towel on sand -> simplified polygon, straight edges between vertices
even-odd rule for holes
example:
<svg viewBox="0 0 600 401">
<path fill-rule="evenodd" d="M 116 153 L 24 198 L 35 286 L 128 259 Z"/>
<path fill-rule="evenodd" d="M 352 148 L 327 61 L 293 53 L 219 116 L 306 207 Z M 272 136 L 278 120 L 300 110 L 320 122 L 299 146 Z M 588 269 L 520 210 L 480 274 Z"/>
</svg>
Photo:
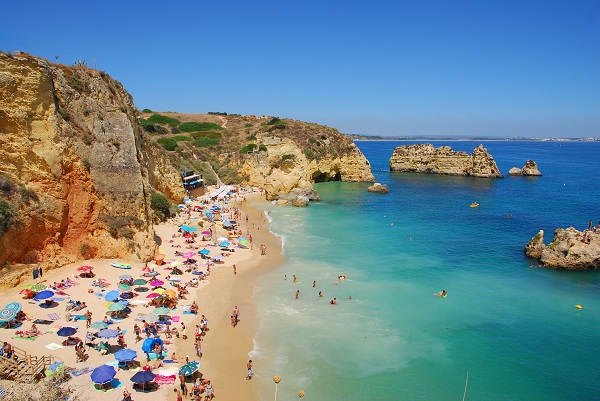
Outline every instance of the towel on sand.
<svg viewBox="0 0 600 401">
<path fill-rule="evenodd" d="M 50 350 L 57 350 L 61 348 L 63 348 L 63 346 L 59 344 L 55 343 L 51 343 L 47 345 L 45 345 L 45 349 L 46 348 Z"/>
</svg>

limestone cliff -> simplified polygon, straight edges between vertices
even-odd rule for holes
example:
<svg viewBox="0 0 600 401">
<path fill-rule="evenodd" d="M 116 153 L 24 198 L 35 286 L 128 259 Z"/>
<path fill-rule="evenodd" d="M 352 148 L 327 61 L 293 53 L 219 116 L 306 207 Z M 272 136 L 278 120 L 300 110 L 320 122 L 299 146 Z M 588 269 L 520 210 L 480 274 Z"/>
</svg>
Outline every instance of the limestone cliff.
<svg viewBox="0 0 600 401">
<path fill-rule="evenodd" d="M 540 231 L 537 235 L 533 237 L 525 247 L 526 256 L 539 260 L 544 267 L 573 270 L 578 270 L 595 269 L 600 268 L 600 232 L 595 232 L 588 230 L 581 232 L 572 227 L 565 229 L 560 228 L 555 231 L 553 239 L 548 246 L 544 246 L 544 232 Z"/>
<path fill-rule="evenodd" d="M 412 172 L 449 175 L 468 176 L 490 178 L 499 178 L 503 177 L 498 168 L 493 158 L 482 145 L 477 146 L 470 155 L 465 152 L 459 152 L 453 151 L 449 146 L 442 146 L 436 149 L 432 144 L 418 144 L 414 145 L 400 146 L 394 149 L 393 153 L 390 159 L 390 171 L 401 172 Z"/>
<path fill-rule="evenodd" d="M 295 140 L 282 136 L 276 136 L 268 133 L 257 135 L 257 143 L 266 147 L 266 151 L 250 153 L 245 159 L 240 170 L 248 185 L 257 186 L 263 186 L 266 192 L 267 200 L 274 200 L 296 190 L 310 190 L 314 182 L 335 181 L 355 182 L 359 181 L 373 182 L 374 178 L 371 171 L 369 162 L 350 139 L 340 134 L 336 137 L 337 145 L 341 150 L 334 155 L 325 155 L 321 157 L 309 159 L 305 151 L 303 151 Z"/>
<path fill-rule="evenodd" d="M 44 267 L 57 267 L 86 257 L 146 259 L 154 252 L 152 221 L 149 200 L 151 188 L 156 188 L 176 201 L 184 197 L 177 171 L 170 167 L 161 150 L 149 141 L 137 122 L 136 110 L 131 97 L 120 84 L 105 73 L 84 67 L 67 67 L 25 54 L 11 55 L 0 53 L 0 211 L 8 218 L 0 228 L 0 267 L 8 263 L 39 263 Z"/>
</svg>

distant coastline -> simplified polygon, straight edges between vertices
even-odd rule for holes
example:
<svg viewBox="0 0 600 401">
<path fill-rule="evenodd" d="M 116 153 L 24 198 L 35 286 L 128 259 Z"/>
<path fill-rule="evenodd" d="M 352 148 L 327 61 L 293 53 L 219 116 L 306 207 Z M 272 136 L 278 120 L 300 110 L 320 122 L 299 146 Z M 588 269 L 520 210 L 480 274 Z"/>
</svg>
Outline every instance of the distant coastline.
<svg viewBox="0 0 600 401">
<path fill-rule="evenodd" d="M 470 137 L 448 136 L 419 136 L 411 137 L 403 136 L 393 137 L 369 135 L 361 135 L 353 134 L 348 136 L 354 141 L 494 141 L 517 142 L 596 142 L 600 142 L 600 137 L 568 138 L 560 138 L 556 137 L 550 138 L 510 137 Z"/>
</svg>

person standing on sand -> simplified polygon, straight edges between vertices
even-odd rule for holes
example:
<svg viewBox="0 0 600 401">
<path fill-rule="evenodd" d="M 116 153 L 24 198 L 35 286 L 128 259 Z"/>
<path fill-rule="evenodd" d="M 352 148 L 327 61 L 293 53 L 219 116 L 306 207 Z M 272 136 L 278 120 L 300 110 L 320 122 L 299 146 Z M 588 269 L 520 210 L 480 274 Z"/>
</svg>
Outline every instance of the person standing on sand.
<svg viewBox="0 0 600 401">
<path fill-rule="evenodd" d="M 91 324 L 92 316 L 92 312 L 89 310 L 88 310 L 85 315 L 86 321 L 86 327 L 89 328 Z"/>
<path fill-rule="evenodd" d="M 252 378 L 252 360 L 249 360 L 247 364 L 247 375 L 245 379 L 247 380 L 251 380 Z"/>
</svg>

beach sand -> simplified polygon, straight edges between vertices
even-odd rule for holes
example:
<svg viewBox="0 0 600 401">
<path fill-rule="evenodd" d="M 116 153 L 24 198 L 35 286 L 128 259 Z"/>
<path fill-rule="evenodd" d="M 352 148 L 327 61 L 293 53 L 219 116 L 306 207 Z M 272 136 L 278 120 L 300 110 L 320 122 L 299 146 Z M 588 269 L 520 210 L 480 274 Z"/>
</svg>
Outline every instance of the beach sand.
<svg viewBox="0 0 600 401">
<path fill-rule="evenodd" d="M 184 362 L 186 356 L 201 363 L 200 372 L 212 382 L 215 396 L 222 400 L 258 400 L 253 380 L 245 380 L 247 362 L 254 345 L 253 341 L 258 325 L 254 293 L 254 283 L 258 276 L 275 268 L 283 262 L 281 241 L 269 231 L 269 223 L 259 209 L 251 205 L 265 201 L 260 193 L 246 194 L 246 203 L 241 196 L 229 201 L 229 205 L 239 207 L 242 212 L 239 228 L 245 235 L 252 234 L 254 249 L 239 249 L 224 258 L 224 264 L 211 264 L 209 277 L 200 281 L 198 288 L 188 287 L 187 300 L 180 300 L 177 309 L 170 316 L 179 316 L 180 321 L 171 325 L 181 330 L 181 321 L 186 325 L 187 340 L 172 338 L 172 344 L 167 344 L 168 360 L 174 351 L 179 362 L 166 364 L 152 372 L 158 374 L 161 369 L 177 370 Z M 51 355 L 73 369 L 92 368 L 115 361 L 113 354 L 119 349 L 115 338 L 109 340 L 111 352 L 106 356 L 93 349 L 85 350 L 89 357 L 85 362 L 77 362 L 73 345 L 51 351 L 44 346 L 61 343 L 65 338 L 57 335 L 56 331 L 63 326 L 75 326 L 79 329 L 74 336 L 85 340 L 86 331 L 97 332 L 93 329 L 86 329 L 86 320 L 66 321 L 65 303 L 70 299 L 85 301 L 89 308 L 70 314 L 84 314 L 88 309 L 93 312 L 92 322 L 100 322 L 107 312 L 108 303 L 102 294 L 116 289 L 120 275 L 129 274 L 135 279 L 141 277 L 143 264 L 132 264 L 132 269 L 121 269 L 110 266 L 110 262 L 127 263 L 115 260 L 88 260 L 44 273 L 41 279 L 31 278 L 12 289 L 1 289 L 4 304 L 19 302 L 30 319 L 18 328 L 0 330 L 0 340 L 9 342 L 15 347 L 35 356 Z M 25 300 L 19 292 L 28 284 L 39 282 L 49 286 L 64 279 L 70 279 L 80 284 L 62 290 L 69 295 L 57 296 L 64 299 L 56 307 L 45 309 L 32 300 Z M 142 341 L 136 343 L 133 327 L 136 322 L 143 329 L 142 322 L 137 320 L 138 315 L 150 313 L 155 308 L 146 304 L 146 291 L 133 298 L 129 317 L 107 328 L 126 330 L 125 339 L 127 347 L 138 351 L 137 361 L 144 365 L 147 359 L 141 349 Z M 123 389 L 129 389 L 134 401 L 160 399 L 177 399 L 173 389 L 179 387 L 179 382 L 160 386 L 157 391 L 145 393 L 132 390 L 131 376 L 138 370 L 118 370 L 115 377 L 121 384 L 108 392 L 111 399 L 120 399 Z M 173 237 L 179 227 L 171 223 L 163 223 L 154 228 L 160 240 L 160 252 L 165 253 L 165 262 L 182 261 L 174 252 L 189 252 L 182 237 Z M 95 389 L 88 373 L 71 378 L 68 383 L 80 397 L 95 400 L 106 400 L 107 393 Z M 50 314 L 58 314 L 59 319 L 49 324 L 37 324 L 38 330 L 44 333 L 34 340 L 15 338 L 15 330 L 29 330 L 35 319 L 52 320 Z M 208 318 L 208 329 L 202 344 L 202 357 L 198 358 L 193 347 L 195 327 L 203 314 Z M 82 264 L 94 267 L 95 278 L 73 278 Z M 169 262 L 158 267 L 154 262 L 147 264 L 161 274 L 156 278 L 164 281 L 169 272 Z M 183 313 L 182 307 L 191 304 L 194 299 L 200 310 L 197 316 Z M 234 329 L 231 325 L 231 313 L 236 304 L 240 311 L 240 321 Z M 90 285 L 97 278 L 105 278 L 111 285 L 101 293 L 101 288 Z M 195 276 L 184 272 L 181 282 L 187 282 Z M 215 226 L 215 237 L 227 233 L 222 228 Z M 219 247 L 207 247 L 213 256 L 221 252 Z M 261 256 L 260 244 L 266 245 L 267 255 Z M 197 241 L 195 245 L 202 249 L 205 242 Z M 176 289 L 166 281 L 163 288 Z M 191 213 L 191 217 L 199 217 L 200 213 Z M 233 264 L 237 265 L 237 275 L 233 271 Z M 192 226 L 196 219 L 186 221 Z M 165 334 L 161 334 L 161 339 L 166 340 Z"/>
</svg>

